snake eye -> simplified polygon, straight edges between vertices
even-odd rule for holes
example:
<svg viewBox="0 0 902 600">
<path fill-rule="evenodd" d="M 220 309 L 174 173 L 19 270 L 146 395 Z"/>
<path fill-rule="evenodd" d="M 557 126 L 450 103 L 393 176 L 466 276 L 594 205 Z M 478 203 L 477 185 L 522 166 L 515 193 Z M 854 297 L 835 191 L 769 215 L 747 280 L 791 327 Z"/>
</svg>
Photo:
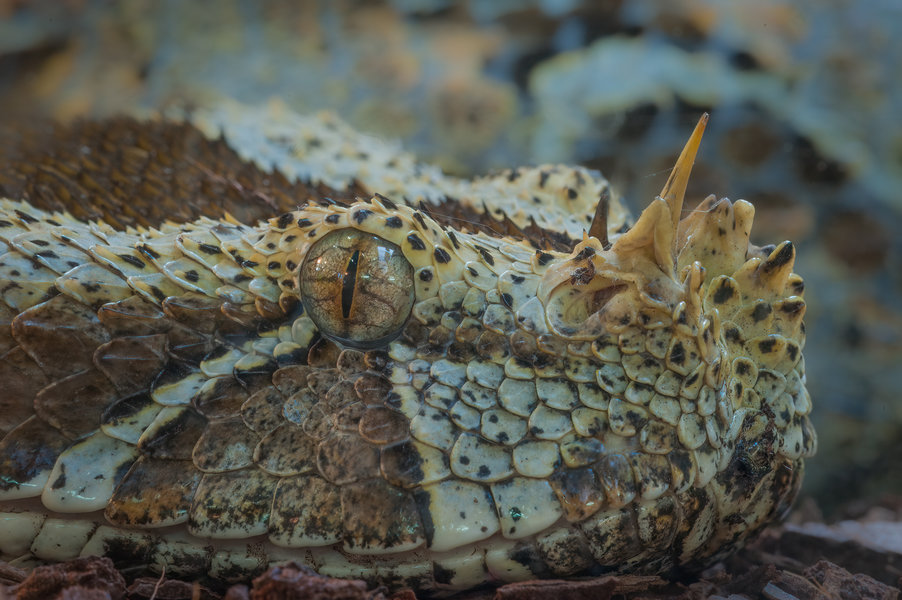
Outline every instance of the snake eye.
<svg viewBox="0 0 902 600">
<path fill-rule="evenodd" d="M 299 287 L 303 304 L 306 312 L 323 334 L 341 343 L 358 348 L 372 348 L 390 341 L 400 333 L 412 309 L 414 298 L 413 269 L 398 246 L 375 235 L 352 229 L 342 229 L 329 233 L 311 246 L 299 270 Z"/>
</svg>

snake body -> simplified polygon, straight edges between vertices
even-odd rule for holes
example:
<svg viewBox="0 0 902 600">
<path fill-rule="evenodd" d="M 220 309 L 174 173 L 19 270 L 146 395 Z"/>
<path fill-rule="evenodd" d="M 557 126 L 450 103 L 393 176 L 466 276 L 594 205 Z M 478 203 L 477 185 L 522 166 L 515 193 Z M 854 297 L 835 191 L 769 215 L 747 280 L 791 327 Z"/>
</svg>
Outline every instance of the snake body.
<svg viewBox="0 0 902 600">
<path fill-rule="evenodd" d="M 323 199 L 252 226 L 228 218 L 120 229 L 7 199 L 0 204 L 0 382 L 0 554 L 23 566 L 93 554 L 179 576 L 243 580 L 284 559 L 307 564 L 322 573 L 441 593 L 496 582 L 612 571 L 651 573 L 700 568 L 729 553 L 788 509 L 800 486 L 804 459 L 816 450 L 801 350 L 804 340 L 803 280 L 793 273 L 792 243 L 760 248 L 749 243 L 754 208 L 748 202 L 710 198 L 681 220 L 682 193 L 695 152 L 689 148 L 664 191 L 632 225 L 614 198 L 603 221 L 591 217 L 608 184 L 595 173 L 561 166 L 515 170 L 473 183 L 473 194 L 520 232 L 539 228 L 547 244 L 516 234 L 502 236 L 441 217 L 442 203 L 417 204 L 397 191 L 411 184 L 396 180 L 390 192 L 347 203 Z M 336 128 L 323 125 L 317 151 Z M 327 149 L 347 154 L 347 140 Z"/>
</svg>

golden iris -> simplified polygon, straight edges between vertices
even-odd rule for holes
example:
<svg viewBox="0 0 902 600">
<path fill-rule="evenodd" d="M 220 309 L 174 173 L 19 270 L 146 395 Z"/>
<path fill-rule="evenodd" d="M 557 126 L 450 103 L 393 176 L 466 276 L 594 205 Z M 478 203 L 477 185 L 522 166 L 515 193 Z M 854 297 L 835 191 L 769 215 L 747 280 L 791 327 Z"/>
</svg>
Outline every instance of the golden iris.
<svg viewBox="0 0 902 600">
<path fill-rule="evenodd" d="M 398 246 L 375 235 L 354 229 L 341 229 L 329 233 L 313 244 L 307 253 L 298 274 L 300 292 L 305 311 L 324 335 L 343 344 L 358 348 L 372 348 L 385 344 L 400 334 L 410 314 L 414 300 L 413 269 Z"/>
</svg>

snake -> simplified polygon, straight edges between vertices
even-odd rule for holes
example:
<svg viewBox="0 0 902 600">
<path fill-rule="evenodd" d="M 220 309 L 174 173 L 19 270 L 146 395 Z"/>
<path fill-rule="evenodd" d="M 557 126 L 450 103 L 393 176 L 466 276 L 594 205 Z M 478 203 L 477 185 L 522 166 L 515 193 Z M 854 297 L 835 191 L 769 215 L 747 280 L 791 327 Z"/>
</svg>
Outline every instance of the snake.
<svg viewBox="0 0 902 600">
<path fill-rule="evenodd" d="M 621 573 L 676 575 L 695 572 L 727 556 L 788 511 L 801 486 L 805 460 L 817 451 L 804 365 L 804 282 L 793 270 L 796 249 L 790 241 L 761 247 L 750 242 L 754 205 L 711 195 L 689 211 L 682 204 L 707 117 L 702 117 L 659 195 L 633 220 L 599 172 L 563 165 L 523 167 L 469 180 L 453 179 L 319 116 L 292 125 L 290 144 L 279 127 L 261 127 L 302 165 L 317 164 L 321 179 L 338 188 L 353 178 L 362 195 L 342 200 L 321 196 L 253 224 L 227 214 L 127 227 L 7 198 L 0 205 L 0 558 L 25 567 L 92 555 L 109 556 L 121 567 L 224 582 L 246 581 L 275 564 L 293 560 L 322 574 L 440 595 L 511 581 Z"/>
</svg>

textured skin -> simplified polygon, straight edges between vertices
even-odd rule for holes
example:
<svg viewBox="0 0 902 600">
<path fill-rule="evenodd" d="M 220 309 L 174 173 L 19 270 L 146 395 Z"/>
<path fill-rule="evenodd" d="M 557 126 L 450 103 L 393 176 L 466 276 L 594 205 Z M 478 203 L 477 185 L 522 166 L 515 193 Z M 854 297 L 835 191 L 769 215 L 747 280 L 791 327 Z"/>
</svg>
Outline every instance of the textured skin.
<svg viewBox="0 0 902 600">
<path fill-rule="evenodd" d="M 766 249 L 749 244 L 753 206 L 710 198 L 678 223 L 669 202 L 656 198 L 630 229 L 613 218 L 605 241 L 587 235 L 565 251 L 538 249 L 527 240 L 449 227 L 422 210 L 378 196 L 350 204 L 314 203 L 251 227 L 227 219 L 122 231 L 10 201 L 0 203 L 0 301 L 0 554 L 22 564 L 107 553 L 121 562 L 187 576 L 244 579 L 290 557 L 322 572 L 441 592 L 492 582 L 610 570 L 652 573 L 698 568 L 733 550 L 788 508 L 800 485 L 804 459 L 816 451 L 801 351 L 804 342 L 802 280 L 792 272 L 794 249 L 789 241 Z M 411 309 L 392 340 L 359 350 L 330 340 L 300 303 L 298 273 L 312 244 L 338 230 L 362 232 L 396 245 L 412 268 Z M 507 214 L 520 232 L 529 226 L 523 198 L 541 197 L 542 229 L 572 240 L 571 214 L 555 221 L 554 194 L 585 206 L 588 218 L 607 183 L 582 169 L 527 168 L 473 184 L 494 190 L 494 201 L 516 198 Z M 378 288 L 357 287 L 351 309 L 365 319 L 384 298 Z"/>
</svg>

